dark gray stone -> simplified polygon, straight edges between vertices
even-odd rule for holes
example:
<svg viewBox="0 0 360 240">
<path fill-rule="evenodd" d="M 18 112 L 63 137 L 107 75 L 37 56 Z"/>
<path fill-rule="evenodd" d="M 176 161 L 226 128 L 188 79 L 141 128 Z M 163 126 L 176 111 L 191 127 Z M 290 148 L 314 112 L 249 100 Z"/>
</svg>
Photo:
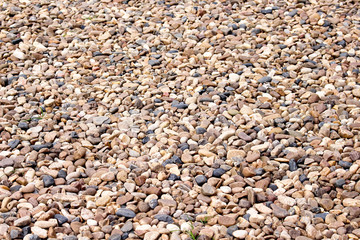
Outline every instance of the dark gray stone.
<svg viewBox="0 0 360 240">
<path fill-rule="evenodd" d="M 319 213 L 314 215 L 314 218 L 322 218 L 324 221 L 326 217 L 329 213 L 327 212 L 323 212 L 325 213 Z"/>
<path fill-rule="evenodd" d="M 289 170 L 292 171 L 296 171 L 298 168 L 296 161 L 294 159 L 290 159 L 289 164 Z"/>
<path fill-rule="evenodd" d="M 232 235 L 234 231 L 238 230 L 238 226 L 234 225 L 227 228 L 227 234 L 229 234 L 230 236 L 234 236 Z"/>
<path fill-rule="evenodd" d="M 207 178 L 203 175 L 199 175 L 195 177 L 195 180 L 198 185 L 201 186 L 207 182 Z"/>
<path fill-rule="evenodd" d="M 154 209 L 157 205 L 158 207 L 158 200 L 157 199 L 153 199 L 151 200 L 150 200 L 149 204 L 150 208 Z"/>
<path fill-rule="evenodd" d="M 159 220 L 160 221 L 166 222 L 168 223 L 172 223 L 174 222 L 171 216 L 166 214 L 158 214 L 154 216 L 154 218 Z"/>
<path fill-rule="evenodd" d="M 272 78 L 268 76 L 266 76 L 261 78 L 257 81 L 260 83 L 264 83 L 273 81 L 272 80 Z"/>
<path fill-rule="evenodd" d="M 342 161 L 339 161 L 339 165 L 344 168 L 347 169 L 351 167 L 352 165 L 352 163 L 350 162 L 344 161 L 340 160 Z"/>
<path fill-rule="evenodd" d="M 227 171 L 222 168 L 217 168 L 219 169 L 215 169 L 213 172 L 213 177 L 215 177 L 219 178 Z"/>
<path fill-rule="evenodd" d="M 43 178 L 44 187 L 49 187 L 55 185 L 55 181 L 53 177 L 49 175 L 44 175 Z"/>
<path fill-rule="evenodd" d="M 344 187 L 342 186 L 345 185 L 345 180 L 343 179 L 338 179 L 337 181 L 336 179 L 335 185 L 336 187 L 340 188 Z"/>
<path fill-rule="evenodd" d="M 196 129 L 196 133 L 199 134 L 204 134 L 207 130 L 205 128 L 199 127 L 197 128 Z"/>
<path fill-rule="evenodd" d="M 8 146 L 12 149 L 16 148 L 20 143 L 20 140 L 16 139 L 12 141 L 9 141 Z"/>
<path fill-rule="evenodd" d="M 116 215 L 123 217 L 130 218 L 134 218 L 136 216 L 135 212 L 132 211 L 132 210 L 125 208 L 121 208 L 117 210 Z"/>
<path fill-rule="evenodd" d="M 175 107 L 179 109 L 184 109 L 188 108 L 188 104 L 182 103 L 174 103 L 173 102 L 172 107 Z"/>
<path fill-rule="evenodd" d="M 55 214 L 54 217 L 58 222 L 59 225 L 61 225 L 67 222 L 68 222 L 68 218 L 60 214 Z"/>
<path fill-rule="evenodd" d="M 30 146 L 34 149 L 32 150 L 38 151 L 44 148 L 50 148 L 52 147 L 52 143 L 45 143 L 47 144 L 32 145 Z"/>
<path fill-rule="evenodd" d="M 29 124 L 26 122 L 19 122 L 18 125 L 19 128 L 23 130 L 28 130 L 29 128 Z"/>
<path fill-rule="evenodd" d="M 157 59 L 152 59 L 148 61 L 148 64 L 151 66 L 157 66 L 161 64 L 161 61 Z"/>
</svg>

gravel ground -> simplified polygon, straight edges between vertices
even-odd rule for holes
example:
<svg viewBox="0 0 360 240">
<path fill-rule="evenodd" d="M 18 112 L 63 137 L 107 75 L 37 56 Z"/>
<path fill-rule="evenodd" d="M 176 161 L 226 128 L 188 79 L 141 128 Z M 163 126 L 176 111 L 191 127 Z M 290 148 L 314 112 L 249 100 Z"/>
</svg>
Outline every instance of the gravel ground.
<svg viewBox="0 0 360 240">
<path fill-rule="evenodd" d="M 77 1 L 19 0 L 2 0 L 0 7 L 0 239 L 21 239 L 30 240 L 47 239 L 78 240 L 96 239 L 197 240 L 240 239 L 360 239 L 360 81 L 359 76 L 360 58 L 360 3 L 356 0 L 269 0 L 163 1 L 81 0 Z"/>
</svg>

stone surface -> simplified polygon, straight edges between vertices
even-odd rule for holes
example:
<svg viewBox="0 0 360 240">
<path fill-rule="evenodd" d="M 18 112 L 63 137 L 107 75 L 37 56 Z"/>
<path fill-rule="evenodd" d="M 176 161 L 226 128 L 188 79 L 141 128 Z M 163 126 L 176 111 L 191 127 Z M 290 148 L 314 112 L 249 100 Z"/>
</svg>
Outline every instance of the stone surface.
<svg viewBox="0 0 360 240">
<path fill-rule="evenodd" d="M 0 2 L 0 213 L 0 239 L 111 239 L 151 239 L 174 240 L 196 238 L 200 240 L 223 239 L 357 239 L 360 235 L 357 229 L 360 215 L 360 145 L 358 137 L 360 128 L 359 43 L 359 1 L 320 0 L 270 1 L 109 1 L 71 1 L 10 0 Z"/>
</svg>

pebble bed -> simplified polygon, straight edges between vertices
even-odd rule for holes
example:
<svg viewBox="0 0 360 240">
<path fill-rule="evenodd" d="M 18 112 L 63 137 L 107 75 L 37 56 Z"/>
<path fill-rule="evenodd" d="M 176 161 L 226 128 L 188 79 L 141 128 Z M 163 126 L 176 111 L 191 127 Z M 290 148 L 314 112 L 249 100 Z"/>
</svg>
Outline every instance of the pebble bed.
<svg viewBox="0 0 360 240">
<path fill-rule="evenodd" d="M 5 0 L 0 2 L 0 239 L 23 239 L 28 240 L 51 239 L 73 240 L 102 239 L 116 240 L 129 239 L 161 240 L 290 239 L 360 239 L 360 58 L 360 3 L 356 0 L 218 0 L 211 1 L 185 0 L 148 0 L 138 1 L 108 0 Z"/>
</svg>

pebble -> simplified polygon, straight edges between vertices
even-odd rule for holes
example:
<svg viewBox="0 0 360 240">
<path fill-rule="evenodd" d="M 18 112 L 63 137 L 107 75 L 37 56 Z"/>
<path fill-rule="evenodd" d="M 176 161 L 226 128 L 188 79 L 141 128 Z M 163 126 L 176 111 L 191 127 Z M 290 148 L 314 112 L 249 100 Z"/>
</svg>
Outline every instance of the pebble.
<svg viewBox="0 0 360 240">
<path fill-rule="evenodd" d="M 44 175 L 43 178 L 44 187 L 49 187 L 53 185 L 55 185 L 55 181 L 53 177 L 48 175 Z"/>
<path fill-rule="evenodd" d="M 116 215 L 121 216 L 128 218 L 134 218 L 136 215 L 132 210 L 123 208 L 121 208 L 116 211 Z"/>
<path fill-rule="evenodd" d="M 216 192 L 216 191 L 215 187 L 212 186 L 207 183 L 206 183 L 202 186 L 201 190 L 202 194 L 206 196 L 211 196 L 215 194 Z"/>
<path fill-rule="evenodd" d="M 241 239 L 245 239 L 248 234 L 249 233 L 245 230 L 237 230 L 233 232 L 232 235 L 237 238 Z"/>
</svg>

